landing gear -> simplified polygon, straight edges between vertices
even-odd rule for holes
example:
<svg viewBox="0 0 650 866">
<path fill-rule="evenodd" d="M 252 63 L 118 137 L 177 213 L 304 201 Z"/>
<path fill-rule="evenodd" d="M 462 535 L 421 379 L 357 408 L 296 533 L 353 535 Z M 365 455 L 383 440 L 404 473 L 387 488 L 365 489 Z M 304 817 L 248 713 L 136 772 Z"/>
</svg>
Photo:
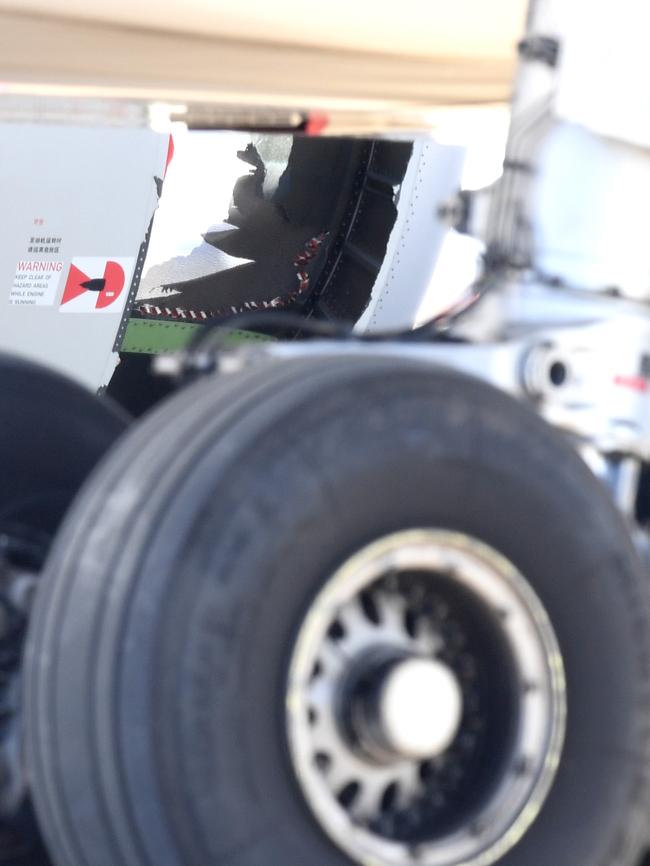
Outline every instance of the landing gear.
<svg viewBox="0 0 650 866">
<path fill-rule="evenodd" d="M 162 406 L 123 438 L 71 511 L 39 591 L 27 652 L 28 754 L 38 818 L 57 866 L 149 866 L 261 866 L 308 863 L 312 866 L 488 866 L 639 866 L 645 840 L 650 699 L 650 618 L 646 581 L 624 523 L 601 486 L 561 437 L 515 401 L 471 378 L 403 359 L 333 356 L 278 362 L 194 385 Z"/>
</svg>

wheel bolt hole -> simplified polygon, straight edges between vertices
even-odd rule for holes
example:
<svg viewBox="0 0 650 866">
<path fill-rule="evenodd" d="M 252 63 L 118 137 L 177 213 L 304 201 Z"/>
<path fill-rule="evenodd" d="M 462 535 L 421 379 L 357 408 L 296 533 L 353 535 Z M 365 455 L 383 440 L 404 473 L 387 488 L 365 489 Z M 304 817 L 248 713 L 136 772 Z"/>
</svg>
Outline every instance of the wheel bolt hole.
<svg viewBox="0 0 650 866">
<path fill-rule="evenodd" d="M 418 617 L 416 613 L 410 609 L 406 609 L 404 616 L 404 626 L 408 635 L 413 639 L 416 637 L 418 626 Z"/>
<path fill-rule="evenodd" d="M 420 780 L 424 783 L 432 779 L 435 774 L 435 767 L 432 761 L 424 761 L 419 766 L 419 774 Z"/>
<path fill-rule="evenodd" d="M 341 806 L 346 809 L 351 808 L 360 791 L 360 784 L 355 781 L 347 784 L 339 793 L 337 799 Z"/>
<path fill-rule="evenodd" d="M 328 631 L 328 635 L 331 639 L 335 641 L 339 641 L 346 637 L 346 630 L 344 626 L 338 619 L 333 622 Z"/>
<path fill-rule="evenodd" d="M 331 757 L 327 753 L 323 752 L 317 752 L 314 757 L 314 762 L 316 766 L 320 771 L 324 773 L 328 771 L 331 766 L 332 762 Z"/>
<path fill-rule="evenodd" d="M 383 793 L 380 807 L 382 812 L 384 813 L 392 811 L 396 805 L 399 790 L 397 782 L 393 782 L 387 786 Z"/>
<path fill-rule="evenodd" d="M 568 373 L 566 365 L 560 361 L 554 361 L 549 368 L 549 378 L 552 385 L 556 387 L 561 387 L 567 380 Z"/>
<path fill-rule="evenodd" d="M 363 612 L 369 622 L 375 625 L 379 625 L 381 621 L 381 616 L 380 611 L 372 595 L 368 592 L 363 592 L 360 597 L 360 601 Z"/>
</svg>

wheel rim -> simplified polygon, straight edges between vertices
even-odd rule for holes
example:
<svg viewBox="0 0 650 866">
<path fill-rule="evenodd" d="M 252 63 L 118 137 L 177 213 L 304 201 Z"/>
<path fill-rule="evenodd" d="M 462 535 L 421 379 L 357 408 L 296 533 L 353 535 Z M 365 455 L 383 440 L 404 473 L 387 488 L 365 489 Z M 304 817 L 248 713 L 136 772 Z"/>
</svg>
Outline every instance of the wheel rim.
<svg viewBox="0 0 650 866">
<path fill-rule="evenodd" d="M 369 545 L 344 563 L 328 581 L 313 602 L 301 626 L 290 660 L 286 706 L 288 739 L 293 766 L 304 796 L 323 831 L 357 863 L 375 866 L 471 866 L 485 866 L 496 861 L 522 837 L 539 812 L 559 767 L 566 720 L 566 688 L 561 654 L 550 620 L 532 587 L 510 562 L 486 545 L 462 534 L 438 530 L 414 530 L 391 535 Z"/>
</svg>

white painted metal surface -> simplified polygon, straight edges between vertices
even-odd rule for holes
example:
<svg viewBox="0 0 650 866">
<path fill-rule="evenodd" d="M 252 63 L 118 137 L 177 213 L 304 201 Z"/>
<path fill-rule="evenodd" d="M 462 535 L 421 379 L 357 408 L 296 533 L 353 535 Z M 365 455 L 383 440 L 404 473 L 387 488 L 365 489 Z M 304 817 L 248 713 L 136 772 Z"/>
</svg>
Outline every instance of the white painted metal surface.
<svg viewBox="0 0 650 866">
<path fill-rule="evenodd" d="M 438 209 L 441 203 L 451 198 L 460 187 L 465 153 L 462 148 L 440 145 L 427 137 L 415 140 L 413 152 L 397 201 L 397 217 L 390 238 L 383 264 L 374 286 L 370 302 L 357 326 L 357 331 L 378 331 L 412 327 L 428 290 L 449 227 L 438 217 Z"/>
<path fill-rule="evenodd" d="M 14 124 L 0 125 L 0 188 L 3 200 L 11 204 L 0 211 L 0 349 L 44 363 L 95 390 L 108 382 L 118 359 L 113 349 L 126 323 L 125 318 L 131 287 L 140 270 L 139 251 L 157 204 L 156 176 L 164 175 L 169 137 L 144 129 L 102 129 Z"/>
<path fill-rule="evenodd" d="M 421 120 L 438 106 L 504 102 L 509 98 L 516 57 L 515 46 L 523 27 L 525 0 L 501 0 L 497 5 L 468 0 L 406 0 L 398 8 L 387 2 L 333 0 L 323 7 L 292 0 L 234 3 L 223 0 L 118 0 L 110 4 L 72 0 L 0 0 L 0 80 L 3 92 L 125 97 L 136 99 L 272 108 L 299 108 L 381 115 L 386 123 L 395 123 L 397 115 Z"/>
</svg>

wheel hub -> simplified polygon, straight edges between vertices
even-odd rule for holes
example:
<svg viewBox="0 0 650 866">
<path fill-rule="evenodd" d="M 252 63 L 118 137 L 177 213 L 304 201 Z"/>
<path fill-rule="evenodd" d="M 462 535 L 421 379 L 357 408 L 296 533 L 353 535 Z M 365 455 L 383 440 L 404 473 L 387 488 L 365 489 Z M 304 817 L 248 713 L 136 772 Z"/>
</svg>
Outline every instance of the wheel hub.
<svg viewBox="0 0 650 866">
<path fill-rule="evenodd" d="M 386 742 L 391 746 L 395 754 L 401 757 L 422 760 L 438 756 L 450 746 L 458 732 L 462 715 L 462 693 L 456 677 L 449 667 L 435 659 L 413 657 L 397 663 L 387 672 L 381 685 L 378 703 L 378 723 Z"/>
<path fill-rule="evenodd" d="M 340 568 L 315 600 L 300 631 L 290 667 L 287 712 L 289 743 L 293 764 L 309 804 L 323 828 L 356 863 L 383 866 L 457 866 L 485 866 L 498 860 L 523 834 L 540 809 L 557 770 L 564 733 L 566 702 L 562 663 L 554 633 L 538 598 L 512 565 L 489 548 L 463 535 L 431 530 L 399 533 L 367 547 Z"/>
<path fill-rule="evenodd" d="M 340 722 L 348 739 L 367 758 L 384 766 L 401 760 L 424 761 L 437 757 L 446 751 L 457 735 L 463 715 L 463 693 L 457 677 L 450 667 L 436 658 L 388 650 L 386 646 L 384 657 L 378 652 L 352 666 L 353 672 L 344 683 L 338 701 L 340 708 Z"/>
</svg>

